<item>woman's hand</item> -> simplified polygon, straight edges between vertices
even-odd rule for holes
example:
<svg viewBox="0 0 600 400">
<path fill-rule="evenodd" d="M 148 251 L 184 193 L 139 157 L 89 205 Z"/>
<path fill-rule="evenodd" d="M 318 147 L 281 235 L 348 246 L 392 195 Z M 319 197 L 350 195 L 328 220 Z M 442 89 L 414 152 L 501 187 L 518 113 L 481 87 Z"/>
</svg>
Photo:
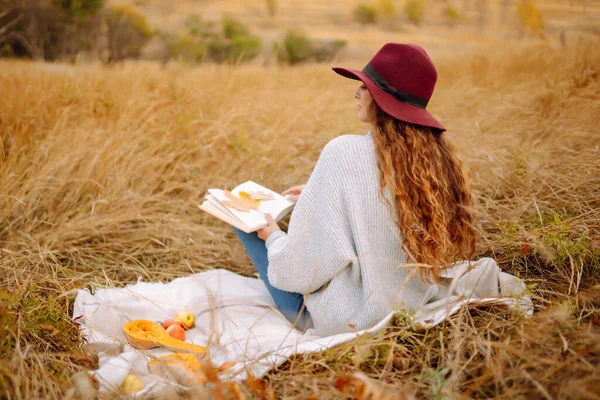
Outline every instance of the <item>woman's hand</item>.
<svg viewBox="0 0 600 400">
<path fill-rule="evenodd" d="M 265 216 L 267 220 L 269 225 L 266 227 L 262 229 L 256 231 L 258 235 L 258 237 L 266 241 L 267 239 L 273 232 L 281 230 L 277 224 L 273 219 L 270 214 L 265 214 Z"/>
<path fill-rule="evenodd" d="M 306 184 L 296 186 L 289 188 L 280 194 L 284 196 L 288 195 L 288 200 L 295 202 L 297 201 L 300 195 L 304 188 L 305 188 Z"/>
</svg>

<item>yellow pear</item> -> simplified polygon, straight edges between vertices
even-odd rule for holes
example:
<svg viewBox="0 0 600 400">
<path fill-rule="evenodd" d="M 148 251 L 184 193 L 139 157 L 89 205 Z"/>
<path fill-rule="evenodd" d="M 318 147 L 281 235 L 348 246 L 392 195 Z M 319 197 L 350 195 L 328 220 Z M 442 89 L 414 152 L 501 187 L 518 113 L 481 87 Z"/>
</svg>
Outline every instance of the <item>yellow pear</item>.
<svg viewBox="0 0 600 400">
<path fill-rule="evenodd" d="M 183 323 L 186 329 L 190 329 L 194 324 L 195 320 L 195 317 L 193 313 L 189 311 L 185 310 L 178 311 L 174 318 L 175 321 L 179 321 Z"/>
</svg>

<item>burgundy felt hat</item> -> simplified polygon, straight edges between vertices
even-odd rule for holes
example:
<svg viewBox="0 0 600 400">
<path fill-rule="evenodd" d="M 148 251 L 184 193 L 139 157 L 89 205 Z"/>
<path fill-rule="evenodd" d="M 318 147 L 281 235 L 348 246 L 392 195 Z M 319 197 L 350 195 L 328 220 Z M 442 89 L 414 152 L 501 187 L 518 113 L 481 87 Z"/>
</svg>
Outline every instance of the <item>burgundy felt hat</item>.
<svg viewBox="0 0 600 400">
<path fill-rule="evenodd" d="M 446 129 L 425 109 L 434 90 L 437 79 L 437 72 L 431 60 L 423 48 L 413 44 L 387 43 L 380 49 L 362 71 L 336 67 L 332 69 L 337 73 L 348 78 L 363 81 L 377 105 L 388 114 L 400 120 L 413 124 L 436 128 L 442 131 Z"/>
</svg>

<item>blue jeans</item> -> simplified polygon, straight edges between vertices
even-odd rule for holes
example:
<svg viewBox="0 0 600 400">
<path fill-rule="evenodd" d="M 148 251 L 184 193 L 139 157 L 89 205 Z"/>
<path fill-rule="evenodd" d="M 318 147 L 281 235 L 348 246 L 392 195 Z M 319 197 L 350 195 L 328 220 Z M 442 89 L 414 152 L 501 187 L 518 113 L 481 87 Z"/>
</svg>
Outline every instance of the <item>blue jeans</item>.
<svg viewBox="0 0 600 400">
<path fill-rule="evenodd" d="M 311 327 L 310 315 L 304 304 L 304 297 L 302 294 L 284 291 L 276 288 L 271 285 L 268 280 L 268 264 L 267 249 L 265 245 L 265 241 L 259 238 L 256 232 L 248 234 L 234 227 L 232 228 L 237 235 L 246 249 L 260 276 L 269 291 L 277 306 L 284 316 L 298 329 L 303 331 Z"/>
</svg>

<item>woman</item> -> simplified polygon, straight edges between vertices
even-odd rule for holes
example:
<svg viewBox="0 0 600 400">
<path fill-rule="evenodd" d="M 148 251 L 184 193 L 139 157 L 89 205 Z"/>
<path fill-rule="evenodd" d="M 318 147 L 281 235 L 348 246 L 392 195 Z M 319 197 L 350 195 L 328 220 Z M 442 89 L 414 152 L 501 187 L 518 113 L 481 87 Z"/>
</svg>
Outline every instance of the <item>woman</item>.
<svg viewBox="0 0 600 400">
<path fill-rule="evenodd" d="M 326 144 L 306 185 L 290 188 L 282 194 L 299 195 L 286 235 L 268 216 L 269 226 L 251 235 L 236 230 L 281 311 L 301 329 L 313 325 L 318 334 L 327 335 L 368 328 L 396 309 L 417 310 L 437 294 L 438 287 L 434 284 L 442 270 L 456 260 L 472 258 L 476 241 L 472 203 L 461 162 L 445 135 L 443 126 L 425 110 L 438 77 L 433 63 L 421 47 L 410 44 L 387 43 L 362 71 L 334 68 L 335 73 L 363 82 L 353 95 L 358 101 L 358 118 L 372 126 L 367 135 L 343 135 Z"/>
</svg>

